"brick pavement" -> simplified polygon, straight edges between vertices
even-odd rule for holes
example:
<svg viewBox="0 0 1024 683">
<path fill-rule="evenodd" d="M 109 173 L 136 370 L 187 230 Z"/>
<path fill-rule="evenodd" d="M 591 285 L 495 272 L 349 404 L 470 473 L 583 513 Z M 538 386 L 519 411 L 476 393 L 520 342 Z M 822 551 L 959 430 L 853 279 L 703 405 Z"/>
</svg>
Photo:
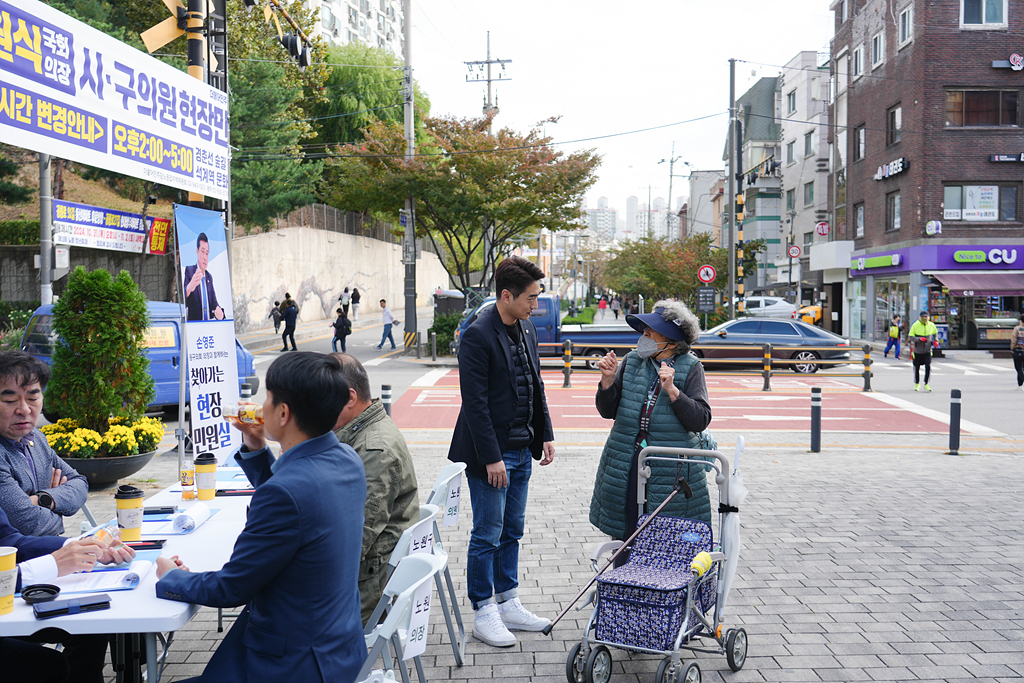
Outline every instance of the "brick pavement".
<svg viewBox="0 0 1024 683">
<path fill-rule="evenodd" d="M 773 433 L 769 436 L 750 435 L 741 467 L 751 492 L 742 510 L 742 552 L 737 580 L 727 610 L 727 626 L 743 626 L 749 632 L 749 659 L 741 672 L 731 673 L 723 656 L 698 654 L 705 681 L 1018 681 L 1024 677 L 1024 534 L 1020 522 L 1024 466 L 1024 441 L 1005 437 L 964 437 L 961 457 L 947 456 L 942 435 L 825 433 L 820 454 L 808 453 L 806 433 Z M 603 434 L 564 431 L 557 434 L 558 454 L 552 466 L 535 469 L 521 563 L 521 598 L 537 614 L 554 616 L 592 576 L 586 556 L 601 536 L 587 521 L 589 501 Z M 573 612 L 548 636 L 520 633 L 515 647 L 499 650 L 469 638 L 466 666 L 456 668 L 441 614 L 434 613 L 424 666 L 429 680 L 564 681 L 566 651 L 579 639 L 588 613 Z M 206 609 L 174 636 L 164 680 L 173 681 L 199 673 L 218 641 L 215 610 Z M 446 457 L 448 434 L 443 430 L 406 430 L 424 498 Z M 442 530 L 468 631 L 472 618 L 465 596 L 465 550 L 471 525 L 468 495 L 459 524 Z M 659 657 L 613 650 L 613 681 L 652 681 Z M 176 462 L 173 453 L 160 456 L 140 475 L 155 489 L 172 482 Z M 96 492 L 89 501 L 98 516 L 113 513 L 111 493 Z M 719 432 L 722 449 L 731 457 L 736 433 Z"/>
</svg>

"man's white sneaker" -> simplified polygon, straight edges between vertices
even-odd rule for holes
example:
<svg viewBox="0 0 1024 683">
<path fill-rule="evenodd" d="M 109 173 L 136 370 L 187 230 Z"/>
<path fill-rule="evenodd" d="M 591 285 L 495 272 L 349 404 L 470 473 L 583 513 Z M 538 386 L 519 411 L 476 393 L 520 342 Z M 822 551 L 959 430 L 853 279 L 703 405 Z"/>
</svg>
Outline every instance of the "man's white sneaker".
<svg viewBox="0 0 1024 683">
<path fill-rule="evenodd" d="M 474 615 L 473 630 L 474 637 L 489 645 L 496 647 L 509 647 L 515 645 L 516 639 L 503 622 L 496 604 L 490 603 L 477 610 Z"/>
<path fill-rule="evenodd" d="M 539 617 L 526 609 L 517 597 L 497 605 L 501 620 L 509 630 L 530 631 L 541 631 L 552 622 L 548 619 Z"/>
</svg>

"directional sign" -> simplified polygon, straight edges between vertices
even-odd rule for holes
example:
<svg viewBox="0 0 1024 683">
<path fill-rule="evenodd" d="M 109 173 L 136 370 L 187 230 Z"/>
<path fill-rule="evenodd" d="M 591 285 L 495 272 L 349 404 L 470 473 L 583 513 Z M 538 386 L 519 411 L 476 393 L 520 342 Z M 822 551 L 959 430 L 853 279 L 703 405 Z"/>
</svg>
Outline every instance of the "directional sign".
<svg viewBox="0 0 1024 683">
<path fill-rule="evenodd" d="M 716 269 L 711 264 L 701 265 L 698 271 L 698 279 L 704 283 L 712 283 L 716 277 L 717 273 Z"/>
<path fill-rule="evenodd" d="M 801 248 L 797 245 L 793 245 L 788 248 L 788 254 L 790 258 L 799 258 L 801 253 Z"/>
<path fill-rule="evenodd" d="M 828 222 L 820 222 L 816 224 L 816 231 L 818 235 L 825 236 L 829 234 L 830 227 Z"/>
</svg>

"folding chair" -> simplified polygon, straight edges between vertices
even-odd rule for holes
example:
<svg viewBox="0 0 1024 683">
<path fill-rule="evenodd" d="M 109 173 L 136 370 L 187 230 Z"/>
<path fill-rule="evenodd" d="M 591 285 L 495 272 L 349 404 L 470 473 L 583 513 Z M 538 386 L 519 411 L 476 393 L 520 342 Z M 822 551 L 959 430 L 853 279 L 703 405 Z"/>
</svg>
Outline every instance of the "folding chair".
<svg viewBox="0 0 1024 683">
<path fill-rule="evenodd" d="M 388 580 L 381 603 L 387 603 L 387 618 L 364 635 L 369 652 L 356 681 L 367 682 L 373 673 L 373 666 L 379 658 L 384 658 L 385 676 L 389 673 L 394 677 L 395 665 L 392 661 L 388 643 L 394 650 L 394 657 L 403 682 L 410 683 L 404 659 L 404 652 L 408 644 L 410 622 L 413 615 L 414 597 L 421 586 L 444 569 L 446 561 L 442 557 L 427 553 L 416 553 L 403 557 Z M 419 655 L 413 657 L 420 683 L 427 683 Z"/>
<path fill-rule="evenodd" d="M 412 525 L 404 531 L 393 550 L 388 562 L 387 573 L 388 584 L 402 559 L 411 554 L 410 550 L 418 540 L 428 533 L 433 533 L 432 522 L 437 513 L 438 508 L 433 505 L 421 505 L 420 510 L 420 521 Z M 382 618 L 387 615 L 391 607 L 391 602 L 385 592 L 379 601 L 367 623 L 364 627 L 364 635 L 368 636 L 379 624 Z"/>
<path fill-rule="evenodd" d="M 447 596 L 441 573 L 435 577 L 438 596 L 449 634 L 456 663 L 460 668 L 464 663 L 467 637 L 453 582 L 448 565 L 448 553 L 443 547 L 435 515 L 433 528 L 434 532 L 434 554 L 445 558 L 444 580 L 447 585 Z M 466 463 L 452 463 L 441 469 L 427 502 L 445 512 L 448 507 L 453 480 L 461 476 L 466 468 Z M 452 606 L 449 612 L 449 598 Z M 452 619 L 454 614 L 455 624 Z M 459 491 L 460 504 L 461 496 Z"/>
</svg>

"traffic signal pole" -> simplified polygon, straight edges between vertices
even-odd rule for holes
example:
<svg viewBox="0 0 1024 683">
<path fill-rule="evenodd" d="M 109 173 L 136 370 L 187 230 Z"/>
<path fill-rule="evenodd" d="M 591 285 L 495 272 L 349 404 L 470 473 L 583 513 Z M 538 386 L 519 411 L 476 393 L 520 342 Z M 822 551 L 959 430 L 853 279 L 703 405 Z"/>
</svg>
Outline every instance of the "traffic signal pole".
<svg viewBox="0 0 1024 683">
<path fill-rule="evenodd" d="M 411 345 L 416 344 L 417 325 L 416 306 L 416 257 L 414 199 L 410 194 L 405 201 L 405 213 L 406 223 L 403 241 L 403 259 L 405 267 L 404 293 L 405 297 L 405 346 L 407 353 Z M 404 130 L 407 144 L 406 163 L 412 163 L 415 153 L 414 110 L 414 94 L 411 57 L 411 35 L 412 31 L 411 10 L 411 0 L 403 0 L 404 24 L 404 77 L 403 81 L 404 99 Z"/>
<path fill-rule="evenodd" d="M 730 320 L 736 318 L 735 291 L 736 280 L 735 263 L 736 255 L 734 238 L 735 234 L 735 187 L 737 171 L 740 167 L 740 160 L 734 157 L 734 151 L 737 146 L 734 142 L 736 132 L 737 112 L 735 96 L 735 59 L 730 59 L 729 112 L 729 129 L 728 134 L 730 154 L 728 181 L 728 201 L 729 211 L 728 234 L 728 311 Z"/>
</svg>

